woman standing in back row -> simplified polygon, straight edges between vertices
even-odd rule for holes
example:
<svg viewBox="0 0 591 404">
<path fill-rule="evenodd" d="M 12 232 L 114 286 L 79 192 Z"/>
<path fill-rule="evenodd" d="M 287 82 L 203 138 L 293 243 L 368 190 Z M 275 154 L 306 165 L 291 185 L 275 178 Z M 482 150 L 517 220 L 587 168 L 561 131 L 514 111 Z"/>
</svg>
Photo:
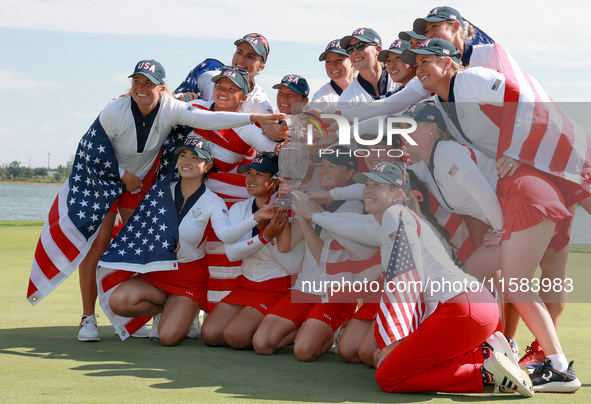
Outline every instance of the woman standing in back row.
<svg viewBox="0 0 591 404">
<path fill-rule="evenodd" d="M 103 211 L 97 206 L 87 206 L 88 216 L 95 215 L 102 225 L 90 234 L 84 247 L 77 249 L 77 257 L 66 264 L 61 257 L 61 251 L 47 253 L 56 255 L 52 262 L 65 267 L 59 268 L 62 272 L 71 273 L 79 264 L 80 284 L 83 307 L 83 315 L 78 335 L 79 341 L 96 341 L 100 340 L 96 324 L 95 306 L 97 298 L 96 269 L 99 260 L 109 245 L 117 211 L 125 223 L 153 184 L 160 150 L 174 125 L 185 125 L 210 129 L 216 129 L 243 126 L 252 122 L 271 123 L 283 118 L 282 114 L 269 115 L 255 114 L 217 113 L 195 109 L 189 110 L 186 103 L 176 100 L 172 95 L 165 81 L 165 71 L 162 65 L 154 60 L 142 60 L 136 65 L 133 73 L 129 76 L 132 80 L 129 92 L 111 101 L 99 115 L 97 120 L 91 129 L 104 132 L 114 152 L 115 161 L 110 163 L 111 167 L 118 167 L 118 172 L 114 173 L 116 180 L 123 184 L 124 190 L 116 199 L 108 211 Z M 43 247 L 40 242 L 36 253 L 31 278 L 35 279 L 40 277 L 35 273 L 47 271 L 47 261 L 42 259 L 40 254 Z M 64 186 L 73 185 L 77 180 L 76 168 Z M 96 170 L 98 176 L 104 175 L 106 180 L 112 180 L 105 173 L 102 163 Z M 37 300 L 36 291 L 31 288 L 28 295 L 29 300 Z M 90 159 L 88 164 L 94 164 L 94 160 Z"/>
</svg>

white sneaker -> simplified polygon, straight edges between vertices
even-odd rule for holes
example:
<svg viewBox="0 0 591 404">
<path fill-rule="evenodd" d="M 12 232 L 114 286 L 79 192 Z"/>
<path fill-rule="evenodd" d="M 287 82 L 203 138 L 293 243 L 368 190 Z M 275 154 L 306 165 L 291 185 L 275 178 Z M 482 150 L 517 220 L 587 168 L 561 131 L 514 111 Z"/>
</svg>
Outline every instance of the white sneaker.
<svg viewBox="0 0 591 404">
<path fill-rule="evenodd" d="M 159 314 L 153 317 L 153 319 L 152 326 L 149 333 L 148 337 L 150 341 L 159 341 L 159 336 L 158 329 L 159 323 L 161 316 L 161 314 Z"/>
<path fill-rule="evenodd" d="M 97 327 L 97 322 L 96 318 L 99 315 L 95 313 L 87 316 L 83 316 L 80 324 L 77 339 L 83 342 L 93 342 L 100 341 L 100 338 Z"/>
<path fill-rule="evenodd" d="M 150 328 L 145 325 L 144 325 L 139 329 L 135 332 L 135 333 L 131 335 L 131 337 L 138 338 L 148 338 L 150 334 L 151 330 Z"/>
<path fill-rule="evenodd" d="M 193 339 L 198 338 L 201 334 L 201 328 L 200 317 L 201 316 L 197 315 L 190 327 L 188 334 L 186 338 L 190 338 Z"/>
<path fill-rule="evenodd" d="M 496 386 L 503 387 L 515 391 L 525 397 L 533 397 L 534 391 L 529 375 L 517 365 L 515 365 L 511 359 L 503 353 L 499 352 L 494 352 L 492 356 L 485 360 L 481 369 L 488 374 Z"/>
<path fill-rule="evenodd" d="M 499 352 L 503 354 L 509 358 L 514 365 L 518 366 L 519 357 L 515 355 L 513 349 L 501 331 L 497 331 L 488 338 L 482 345 L 485 350 L 487 348 L 493 352 Z M 489 356 L 493 356 L 490 353 Z"/>
</svg>

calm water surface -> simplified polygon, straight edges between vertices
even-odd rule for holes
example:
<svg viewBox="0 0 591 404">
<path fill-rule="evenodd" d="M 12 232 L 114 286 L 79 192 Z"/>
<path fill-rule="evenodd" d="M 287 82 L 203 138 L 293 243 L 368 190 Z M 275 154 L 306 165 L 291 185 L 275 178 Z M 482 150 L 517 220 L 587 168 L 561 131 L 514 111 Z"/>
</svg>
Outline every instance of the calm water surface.
<svg viewBox="0 0 591 404">
<path fill-rule="evenodd" d="M 62 185 L 28 184 L 0 184 L 0 220 L 46 220 L 50 208 L 61 186 Z M 571 243 L 591 244 L 591 216 L 585 211 L 578 206 L 571 238 Z"/>
</svg>

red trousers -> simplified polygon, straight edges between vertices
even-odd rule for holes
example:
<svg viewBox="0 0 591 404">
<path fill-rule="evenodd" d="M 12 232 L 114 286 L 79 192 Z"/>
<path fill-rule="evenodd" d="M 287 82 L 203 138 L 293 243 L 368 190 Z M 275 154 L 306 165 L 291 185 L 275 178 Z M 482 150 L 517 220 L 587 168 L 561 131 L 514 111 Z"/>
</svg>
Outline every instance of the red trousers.
<svg viewBox="0 0 591 404">
<path fill-rule="evenodd" d="M 439 305 L 434 313 L 429 316 L 418 328 L 401 342 L 386 358 L 376 372 L 376 381 L 383 390 L 389 392 L 403 393 L 433 391 L 464 393 L 475 393 L 482 392 L 483 386 L 481 371 L 483 360 L 481 345 L 488 337 L 498 330 L 502 330 L 497 303 L 487 289 L 480 292 L 465 292 Z"/>
</svg>

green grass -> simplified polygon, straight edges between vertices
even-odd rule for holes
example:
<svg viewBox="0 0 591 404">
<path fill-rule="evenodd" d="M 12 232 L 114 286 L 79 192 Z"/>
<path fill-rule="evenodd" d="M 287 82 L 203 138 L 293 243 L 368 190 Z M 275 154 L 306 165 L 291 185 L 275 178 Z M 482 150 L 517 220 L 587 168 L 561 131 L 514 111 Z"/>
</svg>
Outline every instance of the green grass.
<svg viewBox="0 0 591 404">
<path fill-rule="evenodd" d="M 344 364 L 336 354 L 326 354 L 315 363 L 303 363 L 296 360 L 290 348 L 264 358 L 252 352 L 205 346 L 201 340 L 185 340 L 178 347 L 166 348 L 146 340 L 132 339 L 121 342 L 101 311 L 99 328 L 102 340 L 98 343 L 80 343 L 76 339 L 81 304 L 77 275 L 72 276 L 54 292 L 34 307 L 29 304 L 25 297 L 31 262 L 41 227 L 40 223 L 0 221 L 0 294 L 2 301 L 0 312 L 0 390 L 3 403 L 122 402 L 196 402 L 201 403 L 234 402 L 246 403 L 259 402 L 363 403 L 468 402 L 507 402 L 522 399 L 516 395 L 497 395 L 489 398 L 483 395 L 419 394 L 396 395 L 382 392 L 375 383 L 373 370 L 361 365 Z M 538 394 L 529 402 L 550 403 L 591 403 L 591 355 L 588 348 L 591 332 L 591 280 L 588 268 L 591 255 L 573 252 L 569 258 L 569 274 L 575 281 L 576 303 L 569 303 L 562 319 L 559 335 L 568 358 L 576 360 L 576 369 L 584 387 L 573 395 Z M 523 347 L 531 341 L 531 333 L 521 325 L 518 341 Z M 424 349 L 444 349 L 435 341 Z"/>
</svg>

